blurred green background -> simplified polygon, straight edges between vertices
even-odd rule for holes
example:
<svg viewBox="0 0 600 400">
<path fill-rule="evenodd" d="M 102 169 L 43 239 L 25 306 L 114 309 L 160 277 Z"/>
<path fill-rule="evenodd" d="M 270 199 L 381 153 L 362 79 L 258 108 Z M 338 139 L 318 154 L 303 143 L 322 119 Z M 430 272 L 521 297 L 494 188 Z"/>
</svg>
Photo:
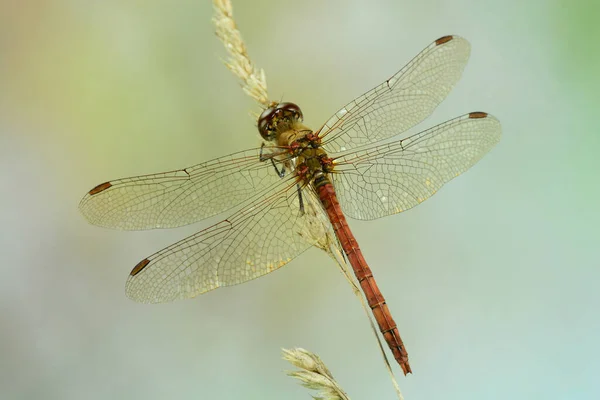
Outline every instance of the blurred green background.
<svg viewBox="0 0 600 400">
<path fill-rule="evenodd" d="M 201 228 L 203 223 L 174 230 L 141 232 L 112 231 L 88 225 L 76 209 L 80 198 L 93 186 L 108 179 L 175 169 L 259 144 L 255 123 L 247 113 L 258 110 L 220 61 L 226 53 L 212 32 L 210 0 L 157 1 L 5 0 L 0 3 L 0 273 L 0 397 L 7 399 L 307 399 L 309 394 L 281 372 L 291 367 L 280 359 L 280 347 L 302 346 L 321 355 L 352 399 L 393 399 L 394 393 L 364 313 L 336 266 L 324 253 L 314 248 L 278 272 L 241 286 L 220 289 L 196 299 L 161 305 L 140 305 L 127 300 L 123 288 L 128 272 L 140 259 Z M 430 119 L 416 129 L 425 128 L 470 111 L 483 110 L 496 115 L 503 124 L 503 140 L 479 164 L 416 209 L 377 221 L 350 223 L 396 319 L 410 355 L 414 375 L 399 380 L 406 399 L 600 399 L 599 289 L 598 210 L 600 52 L 599 3 L 595 1 L 370 0 L 234 1 L 234 12 L 255 63 L 266 70 L 271 98 L 297 102 L 303 109 L 307 126 L 318 127 L 340 106 L 389 77 L 432 41 L 445 34 L 459 34 L 472 42 L 472 56 L 460 83 Z"/>
</svg>

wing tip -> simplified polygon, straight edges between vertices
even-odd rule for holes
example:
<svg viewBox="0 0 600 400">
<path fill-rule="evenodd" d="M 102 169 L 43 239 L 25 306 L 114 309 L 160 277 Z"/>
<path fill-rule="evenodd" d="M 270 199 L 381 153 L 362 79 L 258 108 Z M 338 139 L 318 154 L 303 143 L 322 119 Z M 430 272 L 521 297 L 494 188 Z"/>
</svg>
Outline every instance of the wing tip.
<svg viewBox="0 0 600 400">
<path fill-rule="evenodd" d="M 460 46 L 460 44 L 464 45 L 469 53 L 470 53 L 470 43 L 464 38 L 458 35 L 447 35 L 441 37 L 434 41 L 433 45 L 437 47 L 438 46 L 442 46 L 449 43 Z"/>
<path fill-rule="evenodd" d="M 502 134 L 502 129 L 500 121 L 492 115 L 488 113 L 480 111 L 471 112 L 467 115 L 468 119 L 481 120 L 486 120 L 495 127 L 489 129 L 487 133 L 493 137 L 494 144 L 498 143 Z"/>
<path fill-rule="evenodd" d="M 500 121 L 494 116 L 493 115 L 486 112 L 480 111 L 474 111 L 476 112 L 471 112 L 465 116 L 469 119 L 486 119 L 491 121 L 495 121 L 498 125 L 500 125 Z"/>
</svg>

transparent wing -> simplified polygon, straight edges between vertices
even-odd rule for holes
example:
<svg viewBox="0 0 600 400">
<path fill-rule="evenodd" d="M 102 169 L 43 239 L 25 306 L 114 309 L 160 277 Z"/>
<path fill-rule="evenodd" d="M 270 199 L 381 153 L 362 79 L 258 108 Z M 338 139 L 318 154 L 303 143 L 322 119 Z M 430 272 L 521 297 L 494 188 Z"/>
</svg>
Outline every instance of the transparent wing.
<svg viewBox="0 0 600 400">
<path fill-rule="evenodd" d="M 470 45 L 466 40 L 458 36 L 445 36 L 432 43 L 403 68 L 388 80 L 354 100 L 335 113 L 319 131 L 323 141 L 325 150 L 332 153 L 342 151 L 375 142 L 402 133 L 428 117 L 447 95 L 460 78 L 470 54 Z"/>
<path fill-rule="evenodd" d="M 281 180 L 270 161 L 260 162 L 260 148 L 236 153 L 183 169 L 162 173 L 126 178 L 103 183 L 95 187 L 81 200 L 79 208 L 87 220 L 94 225 L 127 230 L 136 230 L 160 228 L 171 228 L 189 224 L 217 214 L 234 206 Z"/>
<path fill-rule="evenodd" d="M 277 190 L 270 196 L 264 196 L 257 201 L 250 201 L 240 210 L 225 220 L 218 223 L 162 250 L 143 260 L 133 269 L 126 283 L 126 293 L 133 300 L 148 303 L 164 302 L 182 298 L 190 298 L 222 286 L 234 285 L 257 278 L 281 267 L 312 245 L 317 244 L 305 235 L 315 232 L 315 225 L 329 232 L 331 228 L 322 224 L 322 210 L 315 215 L 308 212 L 301 212 L 297 187 L 294 179 L 281 179 Z M 308 195 L 315 196 L 309 190 L 303 190 L 303 199 Z"/>
<path fill-rule="evenodd" d="M 367 220 L 401 212 L 414 207 L 434 194 L 445 183 L 468 169 L 487 153 L 500 140 L 501 128 L 499 121 L 492 116 L 482 112 L 474 112 L 454 119 L 402 140 L 349 153 L 334 158 L 334 169 L 333 180 L 343 212 L 353 218 Z"/>
</svg>

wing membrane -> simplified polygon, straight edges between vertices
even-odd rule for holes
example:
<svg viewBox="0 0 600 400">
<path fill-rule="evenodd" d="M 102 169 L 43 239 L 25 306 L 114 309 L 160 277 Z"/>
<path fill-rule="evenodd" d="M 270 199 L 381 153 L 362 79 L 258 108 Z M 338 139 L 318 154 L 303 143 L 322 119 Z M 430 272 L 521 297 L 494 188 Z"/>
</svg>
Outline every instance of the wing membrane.
<svg viewBox="0 0 600 400">
<path fill-rule="evenodd" d="M 170 301 L 181 298 L 190 298 L 222 286 L 230 286 L 254 279 L 281 267 L 315 243 L 306 236 L 306 232 L 315 232 L 315 223 L 322 224 L 319 213 L 314 216 L 310 213 L 301 212 L 295 179 L 281 179 L 277 190 L 271 196 L 265 196 L 257 202 L 251 201 L 227 219 L 216 224 L 154 254 L 141 262 L 133 269 L 126 284 L 126 293 L 132 299 L 140 302 L 153 303 Z M 330 226 L 324 228 L 329 231 Z"/>
<path fill-rule="evenodd" d="M 500 140 L 501 128 L 499 121 L 492 116 L 481 112 L 475 112 L 454 119 L 400 141 L 367 148 L 338 157 L 334 161 L 335 166 L 333 179 L 343 211 L 351 218 L 369 220 L 404 211 L 417 205 L 431 196 L 445 183 L 470 168 Z"/>
<path fill-rule="evenodd" d="M 90 191 L 80 202 L 80 210 L 88 221 L 95 225 L 126 230 L 138 230 L 160 228 L 171 228 L 189 224 L 222 212 L 236 205 L 281 180 L 274 170 L 270 162 L 260 162 L 260 148 L 236 153 L 183 169 L 162 173 L 126 178 L 103 183 Z"/>
<path fill-rule="evenodd" d="M 428 117 L 447 95 L 459 79 L 468 60 L 470 52 L 470 45 L 466 40 L 458 36 L 447 36 L 437 40 L 428 46 L 403 68 L 389 79 L 346 105 L 335 114 L 330 119 L 320 130 L 325 150 L 331 154 L 375 142 L 402 133 Z"/>
</svg>

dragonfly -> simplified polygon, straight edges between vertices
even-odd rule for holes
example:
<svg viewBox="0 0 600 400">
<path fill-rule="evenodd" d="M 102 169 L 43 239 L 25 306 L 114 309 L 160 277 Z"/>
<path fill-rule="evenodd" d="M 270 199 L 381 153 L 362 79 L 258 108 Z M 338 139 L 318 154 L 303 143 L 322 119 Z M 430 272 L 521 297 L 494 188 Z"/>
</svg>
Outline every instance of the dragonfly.
<svg viewBox="0 0 600 400">
<path fill-rule="evenodd" d="M 332 245 L 341 250 L 353 271 L 382 334 L 405 375 L 412 372 L 406 350 L 392 315 L 346 219 L 371 220 L 405 211 L 419 204 L 434 194 L 446 183 L 471 167 L 500 141 L 501 126 L 498 120 L 486 112 L 471 112 L 405 138 L 392 139 L 426 119 L 444 99 L 459 80 L 470 55 L 470 43 L 459 36 L 449 35 L 435 40 L 392 77 L 343 106 L 316 132 L 303 124 L 303 113 L 298 105 L 288 102 L 272 102 L 258 118 L 257 125 L 263 141 L 260 147 L 235 153 L 183 169 L 104 182 L 91 189 L 80 202 L 80 210 L 89 222 L 102 227 L 130 230 L 173 228 L 193 223 L 233 209 L 227 218 L 143 259 L 132 270 L 126 282 L 126 293 L 133 301 L 156 303 L 194 297 L 220 287 L 235 285 L 257 278 L 280 268 L 316 243 L 315 236 L 334 237 Z"/>
</svg>

